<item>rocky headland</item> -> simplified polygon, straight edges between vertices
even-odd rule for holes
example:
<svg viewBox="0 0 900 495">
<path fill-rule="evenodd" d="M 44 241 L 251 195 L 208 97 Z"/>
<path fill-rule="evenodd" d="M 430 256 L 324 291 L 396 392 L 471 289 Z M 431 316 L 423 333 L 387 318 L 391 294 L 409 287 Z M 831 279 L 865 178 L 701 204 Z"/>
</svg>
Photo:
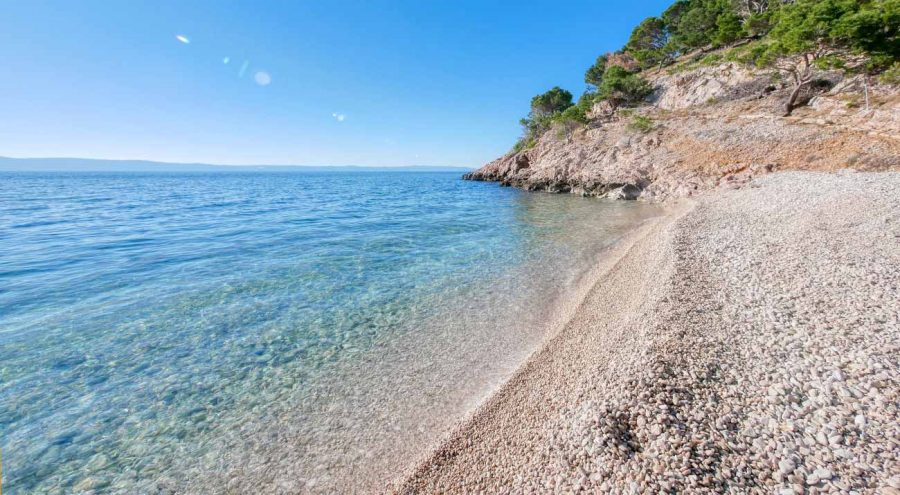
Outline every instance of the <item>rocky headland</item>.
<svg viewBox="0 0 900 495">
<path fill-rule="evenodd" d="M 625 199 L 660 200 L 675 197 L 686 197 L 718 187 L 737 188 L 751 178 L 783 170 L 830 171 L 846 168 L 864 171 L 900 170 L 900 88 L 861 75 L 849 76 L 840 71 L 818 71 L 798 99 L 799 107 L 789 116 L 783 116 L 784 104 L 793 89 L 775 70 L 753 68 L 735 61 L 705 66 L 696 66 L 681 70 L 666 68 L 641 73 L 654 89 L 644 105 L 614 109 L 604 102 L 595 103 L 587 116 L 589 122 L 575 129 L 550 128 L 528 149 L 514 150 L 466 175 L 466 179 L 491 181 L 531 190 Z"/>
</svg>

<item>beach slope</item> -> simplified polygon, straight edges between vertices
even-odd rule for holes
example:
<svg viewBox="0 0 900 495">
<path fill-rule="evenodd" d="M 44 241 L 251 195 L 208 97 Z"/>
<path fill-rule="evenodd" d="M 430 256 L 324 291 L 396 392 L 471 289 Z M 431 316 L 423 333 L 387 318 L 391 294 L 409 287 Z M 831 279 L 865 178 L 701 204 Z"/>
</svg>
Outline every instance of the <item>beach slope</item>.
<svg viewBox="0 0 900 495">
<path fill-rule="evenodd" d="M 719 190 L 675 206 L 670 214 L 643 228 L 613 254 L 608 271 L 588 294 L 571 321 L 521 368 L 519 372 L 410 475 L 393 487 L 400 493 L 685 492 L 794 493 L 856 490 L 889 494 L 900 493 L 900 269 L 900 173 L 837 173 L 792 172 L 769 175 L 739 190 Z"/>
</svg>

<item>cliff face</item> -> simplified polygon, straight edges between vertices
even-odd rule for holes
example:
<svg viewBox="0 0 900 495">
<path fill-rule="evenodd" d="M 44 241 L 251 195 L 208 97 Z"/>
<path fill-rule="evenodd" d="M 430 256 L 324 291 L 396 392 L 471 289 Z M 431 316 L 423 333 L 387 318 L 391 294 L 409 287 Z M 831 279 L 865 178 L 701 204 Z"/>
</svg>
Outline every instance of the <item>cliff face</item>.
<svg viewBox="0 0 900 495">
<path fill-rule="evenodd" d="M 771 72 L 754 71 L 732 63 L 674 74 L 644 74 L 656 87 L 649 106 L 612 112 L 596 104 L 589 125 L 567 134 L 563 129 L 550 129 L 531 149 L 509 153 L 464 176 L 468 179 L 493 181 L 530 190 L 564 192 L 621 199 L 659 199 L 690 195 L 717 187 L 739 187 L 752 177 L 778 170 L 834 170 L 847 167 L 863 170 L 900 170 L 900 90 L 894 87 L 869 83 L 869 110 L 865 109 L 864 85 L 861 77 L 845 78 L 840 73 L 822 72 L 819 84 L 804 95 L 809 105 L 796 109 L 791 117 L 780 116 L 790 89 L 774 80 Z"/>
</svg>

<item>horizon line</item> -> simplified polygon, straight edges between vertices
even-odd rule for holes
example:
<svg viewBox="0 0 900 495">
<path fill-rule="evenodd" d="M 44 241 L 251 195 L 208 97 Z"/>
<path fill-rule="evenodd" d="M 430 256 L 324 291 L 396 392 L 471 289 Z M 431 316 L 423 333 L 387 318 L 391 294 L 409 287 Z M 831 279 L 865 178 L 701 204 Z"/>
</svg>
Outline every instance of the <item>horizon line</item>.
<svg viewBox="0 0 900 495">
<path fill-rule="evenodd" d="M 363 165 L 355 164 L 351 165 L 339 164 L 312 165 L 306 164 L 276 164 L 270 163 L 250 164 L 237 164 L 194 162 L 163 161 L 144 159 L 112 158 L 88 158 L 65 156 L 41 157 L 20 157 L 0 155 L 0 160 L 21 161 L 66 161 L 100 162 L 111 164 L 124 164 L 128 163 L 135 164 L 148 164 L 170 166 L 192 166 L 234 168 L 348 168 L 371 169 L 401 169 L 420 168 L 472 170 L 478 167 L 455 165 L 429 165 L 425 164 L 411 165 Z"/>
</svg>

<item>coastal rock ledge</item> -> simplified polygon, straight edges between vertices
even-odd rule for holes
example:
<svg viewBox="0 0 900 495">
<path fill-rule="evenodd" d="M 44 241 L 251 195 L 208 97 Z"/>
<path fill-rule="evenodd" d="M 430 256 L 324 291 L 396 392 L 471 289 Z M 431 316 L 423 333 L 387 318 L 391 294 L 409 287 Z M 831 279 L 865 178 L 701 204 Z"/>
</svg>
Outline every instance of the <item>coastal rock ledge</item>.
<svg viewBox="0 0 900 495">
<path fill-rule="evenodd" d="M 531 148 L 510 152 L 463 177 L 468 180 L 491 181 L 528 190 L 622 199 L 660 200 L 672 197 L 685 197 L 716 188 L 739 188 L 755 177 L 781 170 L 833 171 L 844 168 L 866 171 L 900 170 L 900 88 L 871 81 L 866 85 L 861 76 L 847 77 L 837 72 L 821 72 L 816 79 L 822 82 L 802 97 L 805 105 L 796 109 L 791 117 L 782 117 L 782 108 L 790 90 L 770 72 L 748 69 L 733 62 L 676 74 L 659 71 L 645 75 L 655 89 L 648 106 L 612 111 L 597 104 L 589 114 L 590 122 L 577 130 L 554 128 L 544 134 Z"/>
</svg>

